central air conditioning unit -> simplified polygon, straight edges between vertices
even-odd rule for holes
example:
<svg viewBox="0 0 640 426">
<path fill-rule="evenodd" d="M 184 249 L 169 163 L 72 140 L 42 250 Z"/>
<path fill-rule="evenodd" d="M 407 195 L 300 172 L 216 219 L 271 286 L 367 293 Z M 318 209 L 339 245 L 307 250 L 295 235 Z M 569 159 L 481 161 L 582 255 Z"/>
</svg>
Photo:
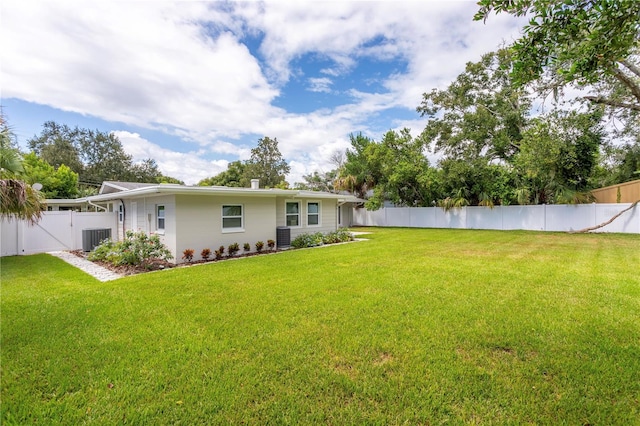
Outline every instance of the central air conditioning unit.
<svg viewBox="0 0 640 426">
<path fill-rule="evenodd" d="M 82 246 L 84 252 L 89 252 L 99 245 L 103 240 L 107 239 L 111 239 L 111 228 L 97 228 L 93 229 L 82 229 Z"/>
</svg>

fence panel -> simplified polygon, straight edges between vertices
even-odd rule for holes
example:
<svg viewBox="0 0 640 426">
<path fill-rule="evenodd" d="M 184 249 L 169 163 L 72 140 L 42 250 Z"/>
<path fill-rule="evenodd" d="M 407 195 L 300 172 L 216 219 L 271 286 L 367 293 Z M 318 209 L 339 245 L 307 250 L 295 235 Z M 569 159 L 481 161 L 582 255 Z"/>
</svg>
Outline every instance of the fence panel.
<svg viewBox="0 0 640 426">
<path fill-rule="evenodd" d="M 640 233 L 640 204 L 633 209 L 628 211 L 608 225 L 607 225 L 597 231 L 606 232 Z M 596 204 L 595 224 L 600 224 L 605 222 L 629 206 L 628 204 Z"/>
<path fill-rule="evenodd" d="M 73 218 L 73 211 L 52 211 L 42 215 L 42 218 L 36 225 L 30 226 L 21 223 L 23 236 L 22 241 L 22 247 L 18 253 L 26 255 L 51 251 L 68 250 L 74 250 L 74 238 L 72 226 Z"/>
<path fill-rule="evenodd" d="M 436 209 L 432 208 L 422 207 L 416 208 L 410 208 L 410 227 L 427 228 L 432 228 L 437 226 Z"/>
<path fill-rule="evenodd" d="M 13 220 L 9 221 L 4 218 L 0 219 L 0 256 L 10 256 L 18 254 L 18 245 L 19 233 L 18 235 L 19 221 Z"/>
<path fill-rule="evenodd" d="M 361 209 L 354 210 L 354 224 L 364 226 L 383 226 L 429 228 L 482 229 L 509 230 L 566 231 L 574 231 L 601 224 L 631 205 L 627 203 L 619 204 L 548 205 L 479 207 L 467 207 L 445 211 L 441 208 L 405 208 L 388 207 L 372 212 Z M 596 231 L 604 232 L 640 233 L 640 206 L 625 213 L 611 224 Z"/>
<path fill-rule="evenodd" d="M 43 212 L 41 220 L 36 224 L 31 226 L 27 222 L 19 220 L 8 221 L 4 219 L 1 220 L 0 251 L 0 256 L 25 255 L 64 250 L 76 250 L 82 248 L 82 229 L 110 228 L 112 236 L 117 236 L 117 218 L 114 213 L 91 212 L 53 211 L 51 212 Z"/>
<path fill-rule="evenodd" d="M 546 225 L 545 230 L 550 231 L 574 231 L 597 225 L 595 224 L 595 204 L 590 204 L 586 205 L 546 205 Z"/>
<path fill-rule="evenodd" d="M 466 219 L 467 213 L 466 209 L 454 209 L 446 211 L 440 208 L 432 208 L 435 210 L 436 222 L 436 226 L 439 228 L 464 229 L 466 228 Z"/>
<path fill-rule="evenodd" d="M 499 208 L 473 207 L 467 207 L 467 229 L 484 229 L 503 230 L 503 210 Z"/>
<path fill-rule="evenodd" d="M 387 226 L 396 227 L 404 227 L 408 226 L 411 222 L 410 208 L 406 207 L 401 207 L 403 208 L 386 209 L 387 217 Z"/>
</svg>

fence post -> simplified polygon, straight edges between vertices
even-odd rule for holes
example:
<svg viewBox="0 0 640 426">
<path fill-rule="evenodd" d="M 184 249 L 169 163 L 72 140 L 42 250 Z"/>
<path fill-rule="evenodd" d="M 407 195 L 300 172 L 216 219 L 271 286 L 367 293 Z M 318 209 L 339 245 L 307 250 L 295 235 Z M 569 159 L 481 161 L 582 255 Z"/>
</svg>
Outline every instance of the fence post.
<svg viewBox="0 0 640 426">
<path fill-rule="evenodd" d="M 17 255 L 23 255 L 24 253 L 24 227 L 26 222 L 25 221 L 16 219 L 17 233 L 17 242 L 16 246 L 17 250 Z"/>
</svg>

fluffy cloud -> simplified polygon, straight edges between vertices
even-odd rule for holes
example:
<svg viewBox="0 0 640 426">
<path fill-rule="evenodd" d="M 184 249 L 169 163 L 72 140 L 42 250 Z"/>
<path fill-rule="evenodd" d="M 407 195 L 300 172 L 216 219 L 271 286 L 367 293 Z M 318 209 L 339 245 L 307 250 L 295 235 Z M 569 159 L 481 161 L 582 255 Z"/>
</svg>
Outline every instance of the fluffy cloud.
<svg viewBox="0 0 640 426">
<path fill-rule="evenodd" d="M 465 62 L 478 60 L 481 54 L 495 49 L 502 40 L 510 41 L 518 32 L 517 22 L 498 16 L 487 26 L 470 20 L 477 7 L 472 1 L 292 2 L 191 2 L 99 1 L 89 2 L 4 0 L 2 4 L 2 24 L 3 52 L 3 98 L 15 98 L 100 118 L 114 123 L 113 129 L 134 126 L 177 135 L 190 147 L 179 147 L 155 144 L 131 132 L 118 133 L 127 150 L 137 158 L 154 157 L 164 173 L 192 182 L 223 170 L 227 160 L 206 160 L 232 157 L 247 159 L 253 143 L 263 135 L 279 138 L 281 151 L 293 167 L 289 182 L 299 181 L 303 174 L 330 168 L 329 155 L 348 146 L 348 134 L 360 131 L 375 136 L 381 125 L 370 120 L 393 108 L 414 111 L 425 91 L 446 85 L 463 69 Z M 299 70 L 291 64 L 307 54 L 326 60 L 313 74 L 299 76 L 313 93 L 344 94 L 343 102 L 303 114 L 290 111 L 276 101 Z M 347 77 L 363 58 L 372 61 L 399 61 L 405 65 L 389 75 L 378 76 L 377 92 L 337 89 L 336 79 Z M 185 176 L 185 163 L 195 179 Z M 398 125 L 390 120 L 387 129 Z"/>
<path fill-rule="evenodd" d="M 113 131 L 112 133 L 120 140 L 125 151 L 132 156 L 135 163 L 149 158 L 153 158 L 164 175 L 170 176 L 182 180 L 187 184 L 192 185 L 203 179 L 214 175 L 226 170 L 229 161 L 221 160 L 208 161 L 203 159 L 203 152 L 194 152 L 182 153 L 166 149 L 156 144 L 145 139 L 138 134 L 126 131 Z"/>
</svg>

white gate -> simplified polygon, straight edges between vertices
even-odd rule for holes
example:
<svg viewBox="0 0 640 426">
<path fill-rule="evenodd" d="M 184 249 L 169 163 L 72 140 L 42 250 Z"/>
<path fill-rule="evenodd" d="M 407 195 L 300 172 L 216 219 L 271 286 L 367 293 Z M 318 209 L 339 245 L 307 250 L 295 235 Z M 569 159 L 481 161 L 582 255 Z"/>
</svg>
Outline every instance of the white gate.
<svg viewBox="0 0 640 426">
<path fill-rule="evenodd" d="M 9 221 L 5 219 L 0 220 L 0 256 L 19 255 L 24 255 L 64 250 L 76 250 L 82 248 L 82 229 L 111 228 L 111 235 L 117 238 L 117 217 L 115 212 L 89 212 L 53 211 L 51 212 L 43 212 L 41 220 L 35 225 L 30 226 L 27 222 L 19 220 Z"/>
</svg>

